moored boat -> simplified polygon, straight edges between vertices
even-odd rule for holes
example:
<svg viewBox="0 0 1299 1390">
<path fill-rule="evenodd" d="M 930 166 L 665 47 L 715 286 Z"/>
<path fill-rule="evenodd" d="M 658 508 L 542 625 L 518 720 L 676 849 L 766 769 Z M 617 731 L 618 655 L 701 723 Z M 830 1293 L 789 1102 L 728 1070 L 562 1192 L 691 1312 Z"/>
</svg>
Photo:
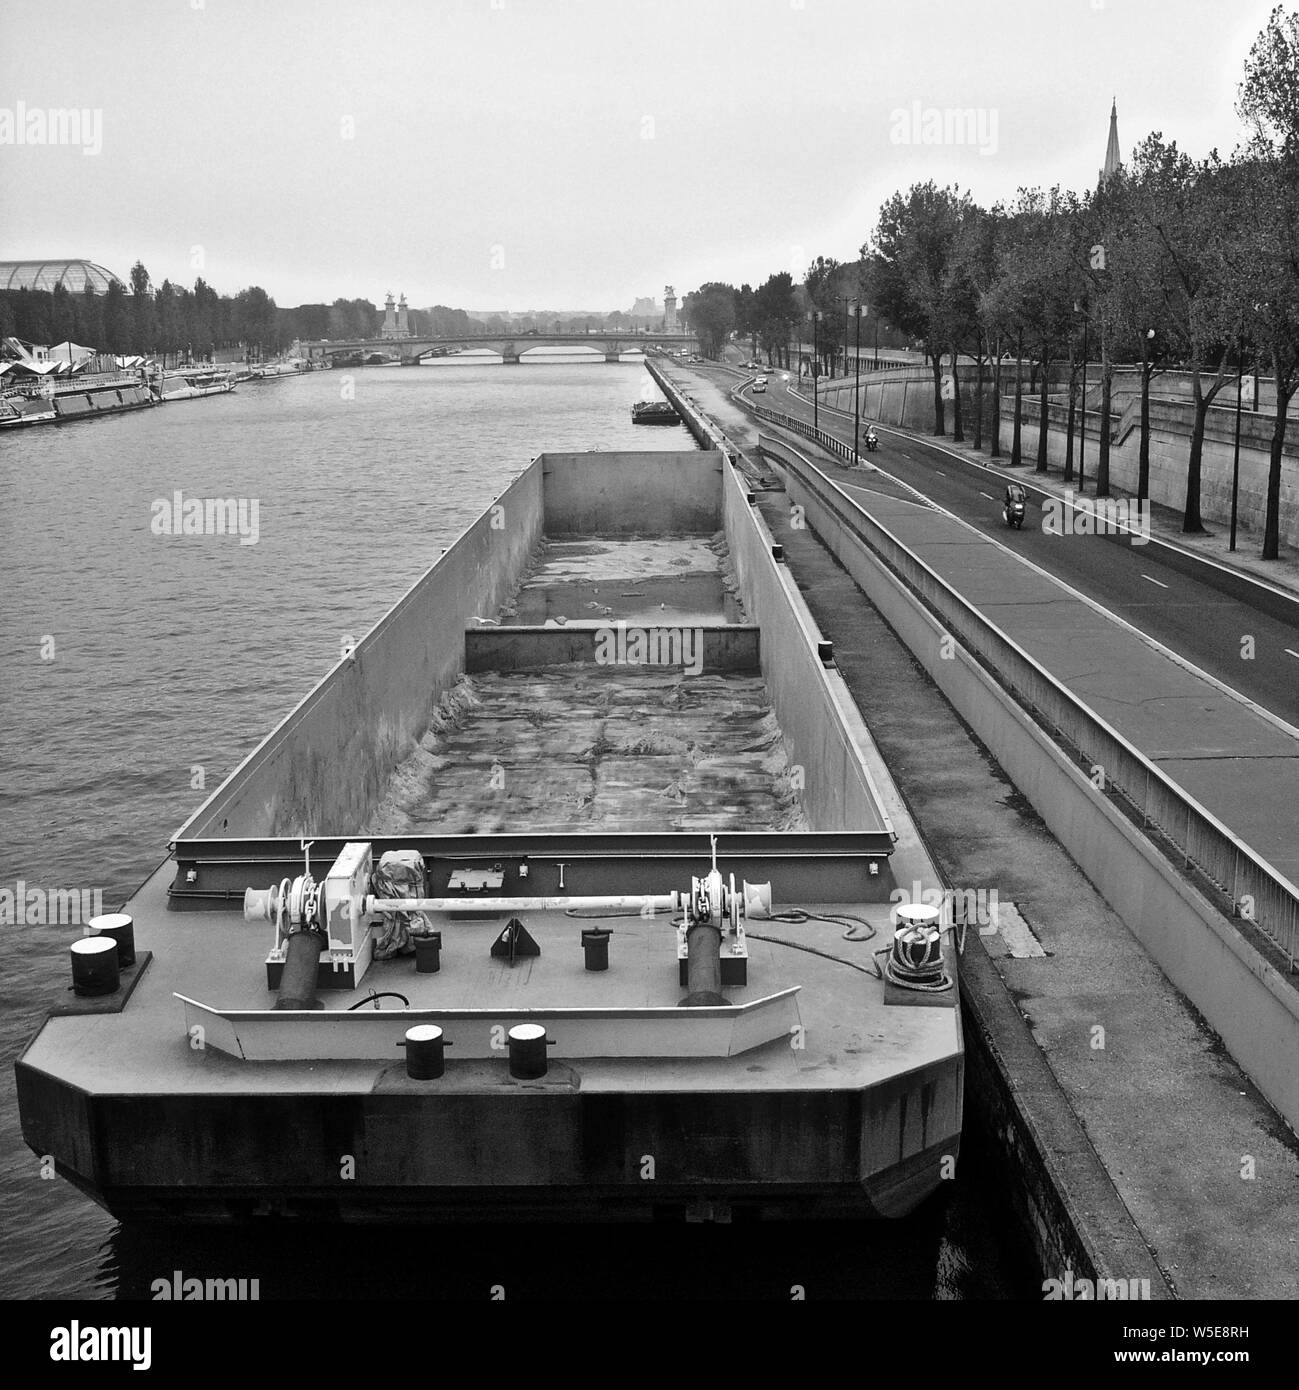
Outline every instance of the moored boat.
<svg viewBox="0 0 1299 1390">
<path fill-rule="evenodd" d="M 231 392 L 237 387 L 234 368 L 215 366 L 202 366 L 168 369 L 159 372 L 153 379 L 153 388 L 158 400 L 163 402 L 188 399 Z"/>
<path fill-rule="evenodd" d="M 550 1217 L 904 1215 L 955 1171 L 964 1075 L 954 943 L 942 914 L 938 875 L 738 469 L 718 452 L 541 454 L 172 837 L 171 854 L 99 936 L 109 940 L 16 1063 L 24 1139 L 62 1175 L 123 1219 L 226 1219 L 275 1214 L 349 1219 Z"/>
<path fill-rule="evenodd" d="M 664 400 L 659 401 L 641 401 L 634 404 L 631 409 L 632 421 L 637 424 L 658 425 L 675 425 L 681 423 L 681 416 L 671 402 Z"/>
</svg>

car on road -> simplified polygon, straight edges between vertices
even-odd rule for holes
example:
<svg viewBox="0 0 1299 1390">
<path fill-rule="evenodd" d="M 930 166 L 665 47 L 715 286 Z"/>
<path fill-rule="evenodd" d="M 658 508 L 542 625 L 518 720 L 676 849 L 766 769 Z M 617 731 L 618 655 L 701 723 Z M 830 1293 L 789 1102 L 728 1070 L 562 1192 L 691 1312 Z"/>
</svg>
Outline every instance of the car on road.
<svg viewBox="0 0 1299 1390">
<path fill-rule="evenodd" d="M 755 393 L 765 393 L 767 390 L 768 382 L 766 376 L 760 376 L 753 382 L 752 391 Z"/>
</svg>

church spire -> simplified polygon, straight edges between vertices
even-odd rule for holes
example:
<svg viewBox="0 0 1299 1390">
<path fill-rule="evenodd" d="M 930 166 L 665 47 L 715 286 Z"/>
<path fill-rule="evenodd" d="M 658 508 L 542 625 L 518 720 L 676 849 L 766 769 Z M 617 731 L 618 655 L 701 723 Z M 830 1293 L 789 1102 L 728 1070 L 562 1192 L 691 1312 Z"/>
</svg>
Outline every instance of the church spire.
<svg viewBox="0 0 1299 1390">
<path fill-rule="evenodd" d="M 1112 105 L 1107 146 L 1103 168 L 1100 175 L 1100 183 L 1103 187 L 1113 175 L 1117 173 L 1120 167 L 1120 151 L 1117 127 L 1117 116 L 1116 99 L 1113 99 Z"/>
</svg>

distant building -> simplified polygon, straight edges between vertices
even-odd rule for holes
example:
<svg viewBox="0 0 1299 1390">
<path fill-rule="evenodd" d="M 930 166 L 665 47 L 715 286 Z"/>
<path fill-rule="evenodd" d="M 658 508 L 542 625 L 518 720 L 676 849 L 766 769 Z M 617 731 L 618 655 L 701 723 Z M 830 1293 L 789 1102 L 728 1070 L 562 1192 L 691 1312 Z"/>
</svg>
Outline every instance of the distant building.
<svg viewBox="0 0 1299 1390">
<path fill-rule="evenodd" d="M 59 284 L 70 293 L 82 293 L 89 286 L 95 294 L 104 294 L 113 283 L 125 290 L 126 286 L 119 278 L 102 266 L 84 259 L 63 259 L 59 260 L 0 261 L 0 290 L 32 289 L 51 291 Z"/>
<path fill-rule="evenodd" d="M 1120 150 L 1117 129 L 1116 98 L 1112 105 L 1107 146 L 1104 163 L 1099 175 L 1099 186 L 1103 188 L 1114 175 L 1118 173 L 1121 167 Z"/>
</svg>

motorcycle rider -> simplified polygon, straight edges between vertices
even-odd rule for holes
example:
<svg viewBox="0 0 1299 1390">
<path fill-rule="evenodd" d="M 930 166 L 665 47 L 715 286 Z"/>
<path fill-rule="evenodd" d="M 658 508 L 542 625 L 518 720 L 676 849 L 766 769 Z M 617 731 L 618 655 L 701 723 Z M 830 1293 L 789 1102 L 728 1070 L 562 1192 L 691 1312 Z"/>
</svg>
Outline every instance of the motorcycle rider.
<svg viewBox="0 0 1299 1390">
<path fill-rule="evenodd" d="M 1027 495 L 1023 487 L 1018 482 L 1011 482 L 1006 486 L 1003 510 L 1003 518 L 1008 526 L 1019 528 L 1022 524 L 1026 508 Z"/>
<path fill-rule="evenodd" d="M 875 450 L 878 446 L 878 438 L 874 430 L 873 426 L 868 426 L 863 440 L 864 447 L 869 451 Z"/>
</svg>

